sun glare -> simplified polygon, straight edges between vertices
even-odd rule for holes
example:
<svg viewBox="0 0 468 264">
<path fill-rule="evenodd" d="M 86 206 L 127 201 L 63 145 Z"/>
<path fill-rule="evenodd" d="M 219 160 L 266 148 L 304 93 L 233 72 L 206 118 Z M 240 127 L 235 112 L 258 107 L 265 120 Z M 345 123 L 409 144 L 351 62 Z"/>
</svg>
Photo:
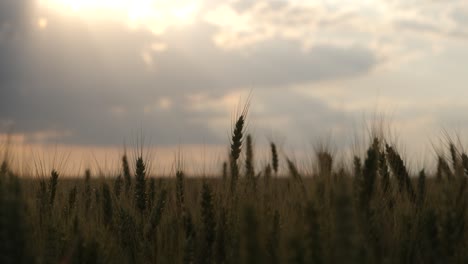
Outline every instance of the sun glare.
<svg viewBox="0 0 468 264">
<path fill-rule="evenodd" d="M 199 7 L 199 1 L 179 0 L 39 0 L 39 7 L 55 11 L 63 15 L 73 15 L 82 17 L 88 19 L 98 20 L 102 19 L 106 20 L 110 19 L 115 20 L 119 20 L 133 27 L 138 26 L 145 26 L 149 28 L 153 31 L 158 31 L 157 28 L 169 25 L 180 25 L 191 24 L 195 18 Z"/>
</svg>

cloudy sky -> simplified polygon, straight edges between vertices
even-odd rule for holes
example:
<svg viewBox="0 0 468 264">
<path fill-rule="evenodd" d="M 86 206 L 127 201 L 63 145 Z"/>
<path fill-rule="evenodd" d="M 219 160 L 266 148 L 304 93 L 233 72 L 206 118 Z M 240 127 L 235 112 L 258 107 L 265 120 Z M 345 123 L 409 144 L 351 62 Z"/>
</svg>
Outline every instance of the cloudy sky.
<svg viewBox="0 0 468 264">
<path fill-rule="evenodd" d="M 273 1 L 215 0 L 0 0 L 0 134 L 11 132 L 24 144 L 55 144 L 85 148 L 102 148 L 121 147 L 124 139 L 133 138 L 141 131 L 151 139 L 151 144 L 165 148 L 176 146 L 219 146 L 228 144 L 228 134 L 237 105 L 252 92 L 249 129 L 261 144 L 273 139 L 297 146 L 331 134 L 339 143 L 351 137 L 363 119 L 370 119 L 377 113 L 384 113 L 405 144 L 417 146 L 431 143 L 429 139 L 444 129 L 464 132 L 468 122 L 468 1 L 410 0 L 279 0 Z"/>
</svg>

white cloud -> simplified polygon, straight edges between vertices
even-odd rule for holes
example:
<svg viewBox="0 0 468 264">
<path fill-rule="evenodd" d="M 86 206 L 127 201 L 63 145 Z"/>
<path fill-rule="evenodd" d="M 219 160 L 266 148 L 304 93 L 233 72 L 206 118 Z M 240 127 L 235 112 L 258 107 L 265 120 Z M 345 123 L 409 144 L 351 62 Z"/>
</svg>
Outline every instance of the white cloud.
<svg viewBox="0 0 468 264">
<path fill-rule="evenodd" d="M 212 39 L 218 47 L 225 49 L 246 49 L 271 39 L 288 39 L 299 42 L 306 50 L 318 45 L 330 45 L 342 47 L 349 47 L 357 45 L 368 47 L 376 52 L 381 59 L 383 69 L 394 68 L 410 61 L 435 52 L 439 52 L 447 46 L 440 42 L 458 39 L 463 41 L 468 40 L 468 32 L 463 24 L 464 13 L 460 11 L 454 15 L 455 10 L 462 10 L 460 6 L 467 6 L 463 1 L 440 2 L 432 1 L 389 1 L 385 0 L 353 1 L 335 0 L 331 1 L 255 1 L 243 9 L 236 9 L 234 3 L 222 3 L 205 13 L 204 19 L 216 27 L 217 31 Z"/>
<path fill-rule="evenodd" d="M 175 27 L 192 24 L 194 22 L 200 7 L 200 1 L 176 0 L 162 0 L 157 1 L 145 0 L 82 0 L 78 1 L 68 0 L 42 0 L 38 2 L 38 7 L 42 10 L 51 10 L 65 16 L 76 16 L 83 20 L 93 23 L 101 21 L 113 21 L 118 23 L 125 24 L 134 29 L 141 29 L 148 30 L 157 36 L 163 34 L 169 29 Z"/>
</svg>

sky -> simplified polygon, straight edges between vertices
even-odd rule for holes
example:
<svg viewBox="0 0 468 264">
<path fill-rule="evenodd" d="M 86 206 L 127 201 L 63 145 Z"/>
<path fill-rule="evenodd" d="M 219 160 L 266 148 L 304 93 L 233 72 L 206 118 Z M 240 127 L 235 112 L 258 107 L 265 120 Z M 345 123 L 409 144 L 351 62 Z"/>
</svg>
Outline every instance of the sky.
<svg viewBox="0 0 468 264">
<path fill-rule="evenodd" d="M 61 146 L 76 150 L 102 150 L 122 149 L 123 142 L 130 144 L 143 133 L 149 145 L 161 150 L 159 157 L 169 160 L 174 149 L 186 148 L 197 154 L 197 147 L 205 152 L 215 151 L 217 157 L 225 150 L 236 109 L 251 96 L 248 132 L 253 134 L 259 146 L 271 140 L 281 142 L 285 153 L 304 146 L 312 146 L 314 141 L 332 137 L 337 149 L 342 147 L 377 116 L 382 116 L 405 146 L 424 151 L 442 131 L 467 132 L 468 110 L 468 1 L 444 0 L 278 0 L 274 1 L 216 0 L 133 0 L 0 0 L 0 139 L 9 133 L 15 141 L 23 145 L 47 148 Z M 197 158 L 206 155 L 192 154 Z"/>
</svg>

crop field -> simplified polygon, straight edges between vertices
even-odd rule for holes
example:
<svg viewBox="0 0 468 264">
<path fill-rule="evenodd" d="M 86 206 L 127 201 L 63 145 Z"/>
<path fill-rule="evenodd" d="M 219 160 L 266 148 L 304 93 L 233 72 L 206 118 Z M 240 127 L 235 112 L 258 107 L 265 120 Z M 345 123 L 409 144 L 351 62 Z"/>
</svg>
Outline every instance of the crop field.
<svg viewBox="0 0 468 264">
<path fill-rule="evenodd" d="M 147 175 L 144 156 L 131 160 L 125 155 L 121 159 L 120 173 L 112 176 L 94 175 L 88 169 L 85 174 L 75 178 L 61 177 L 60 171 L 53 170 L 47 177 L 23 177 L 10 170 L 7 160 L 2 163 L 0 181 L 0 263 L 299 263 L 466 263 L 468 259 L 466 223 L 468 156 L 449 141 L 447 155 L 439 155 L 436 171 L 430 173 L 423 170 L 417 175 L 411 175 L 396 147 L 377 137 L 372 140 L 363 158 L 354 157 L 353 168 L 340 167 L 327 150 L 316 151 L 316 169 L 306 173 L 299 170 L 294 161 L 278 154 L 276 144 L 271 142 L 271 161 L 263 168 L 255 168 L 253 138 L 244 132 L 245 116 L 241 114 L 233 128 L 228 161 L 221 166 L 219 177 L 188 177 L 179 165 L 174 176 L 157 178 Z M 288 168 L 288 173 L 278 175 L 279 164 Z"/>
</svg>

